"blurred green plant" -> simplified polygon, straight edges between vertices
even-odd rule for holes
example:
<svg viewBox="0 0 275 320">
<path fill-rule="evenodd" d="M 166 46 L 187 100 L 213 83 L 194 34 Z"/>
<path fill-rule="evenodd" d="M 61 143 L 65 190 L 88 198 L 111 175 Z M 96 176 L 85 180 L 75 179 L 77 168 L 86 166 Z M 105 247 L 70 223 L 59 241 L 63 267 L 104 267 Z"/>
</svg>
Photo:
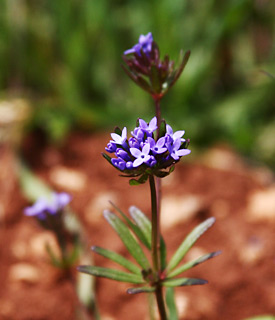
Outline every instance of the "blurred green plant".
<svg viewBox="0 0 275 320">
<path fill-rule="evenodd" d="M 121 69 L 118 63 L 121 59 L 121 49 L 128 49 L 140 33 L 152 31 L 164 53 L 169 51 L 172 59 L 177 58 L 180 48 L 185 51 L 190 49 L 192 53 L 184 74 L 168 99 L 163 99 L 163 106 L 166 110 L 167 119 L 176 129 L 182 127 L 182 122 L 192 138 L 192 142 L 205 146 L 220 140 L 233 144 L 238 150 L 274 165 L 275 146 L 274 139 L 274 121 L 275 111 L 274 78 L 267 76 L 263 71 L 275 75 L 274 42 L 275 18 L 275 1 L 237 0 L 220 1 L 216 0 L 174 1 L 165 0 L 141 1 L 128 0 L 112 2 L 106 0 L 96 1 L 52 1 L 2 0 L 0 16 L 0 86 L 3 96 L 13 93 L 28 96 L 33 103 L 35 113 L 32 125 L 43 129 L 52 140 L 61 140 L 73 128 L 93 130 L 110 126 L 114 122 L 127 125 L 134 121 L 136 106 L 140 109 L 141 116 L 152 114 L 154 110 L 148 109 L 149 97 L 127 79 L 121 75 Z"/>
</svg>

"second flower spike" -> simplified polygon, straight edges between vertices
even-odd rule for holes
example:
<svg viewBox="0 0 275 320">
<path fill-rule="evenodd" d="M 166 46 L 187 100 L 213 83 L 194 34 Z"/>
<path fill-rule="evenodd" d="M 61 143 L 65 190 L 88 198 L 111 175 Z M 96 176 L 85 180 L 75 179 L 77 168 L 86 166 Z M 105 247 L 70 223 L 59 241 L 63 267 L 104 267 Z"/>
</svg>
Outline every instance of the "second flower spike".
<svg viewBox="0 0 275 320">
<path fill-rule="evenodd" d="M 129 77 L 137 84 L 146 91 L 151 94 L 154 99 L 161 99 L 173 85 L 177 80 L 181 74 L 187 63 L 190 55 L 190 51 L 188 51 L 183 55 L 182 50 L 180 53 L 180 63 L 178 67 L 175 67 L 174 61 L 170 59 L 168 55 L 165 55 L 163 60 L 160 59 L 160 52 L 157 44 L 153 39 L 152 33 L 150 32 L 146 35 L 140 35 L 139 42 L 130 49 L 124 51 L 123 59 L 126 64 L 123 68 Z"/>
</svg>

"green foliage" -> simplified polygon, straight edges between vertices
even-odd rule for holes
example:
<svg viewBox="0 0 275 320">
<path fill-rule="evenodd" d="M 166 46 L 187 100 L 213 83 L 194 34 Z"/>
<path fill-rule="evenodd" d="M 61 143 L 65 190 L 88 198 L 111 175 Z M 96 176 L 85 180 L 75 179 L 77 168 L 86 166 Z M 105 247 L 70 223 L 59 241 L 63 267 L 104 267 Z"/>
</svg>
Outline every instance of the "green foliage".
<svg viewBox="0 0 275 320">
<path fill-rule="evenodd" d="M 139 34 L 151 31 L 161 51 L 161 57 L 168 53 L 170 58 L 176 60 L 181 49 L 184 51 L 191 50 L 191 56 L 182 75 L 171 91 L 163 100 L 163 110 L 168 121 L 175 127 L 184 128 L 192 140 L 192 144 L 199 143 L 204 146 L 221 139 L 234 145 L 241 151 L 272 163 L 275 152 L 273 133 L 275 111 L 274 104 L 274 79 L 263 72 L 275 74 L 274 49 L 273 43 L 275 1 L 266 1 L 260 5 L 253 0 L 235 0 L 221 1 L 217 0 L 173 1 L 168 0 L 138 1 L 129 0 L 114 2 L 105 0 L 97 1 L 84 0 L 80 1 L 25 1 L 3 0 L 1 4 L 0 21 L 1 36 L 0 41 L 0 88 L 4 96 L 11 91 L 20 92 L 32 100 L 35 112 L 33 126 L 43 128 L 52 139 L 61 139 L 75 126 L 89 130 L 100 127 L 113 126 L 113 123 L 128 125 L 136 118 L 136 107 L 141 118 L 151 117 L 154 111 L 151 98 L 127 78 L 120 66 L 123 51 L 133 46 L 137 41 Z M 174 61 L 179 65 L 180 61 Z"/>
</svg>

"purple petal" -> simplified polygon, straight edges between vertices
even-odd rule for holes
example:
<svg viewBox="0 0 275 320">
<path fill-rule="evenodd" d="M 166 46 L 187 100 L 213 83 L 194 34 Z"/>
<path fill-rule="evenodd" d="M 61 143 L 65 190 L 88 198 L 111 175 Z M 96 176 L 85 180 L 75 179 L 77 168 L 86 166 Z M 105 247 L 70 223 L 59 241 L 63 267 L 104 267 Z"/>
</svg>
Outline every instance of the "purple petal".
<svg viewBox="0 0 275 320">
<path fill-rule="evenodd" d="M 130 148 L 130 151 L 132 155 L 136 158 L 138 158 L 142 153 L 139 149 L 135 148 Z"/>
</svg>

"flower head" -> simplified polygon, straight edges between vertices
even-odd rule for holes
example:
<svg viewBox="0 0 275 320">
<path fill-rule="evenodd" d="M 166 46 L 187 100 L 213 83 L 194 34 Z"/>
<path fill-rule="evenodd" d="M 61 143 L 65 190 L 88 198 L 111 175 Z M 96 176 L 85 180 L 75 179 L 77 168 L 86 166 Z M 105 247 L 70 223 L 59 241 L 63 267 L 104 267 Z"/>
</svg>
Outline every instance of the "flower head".
<svg viewBox="0 0 275 320">
<path fill-rule="evenodd" d="M 138 85 L 143 89 L 152 95 L 153 99 L 161 99 L 174 84 L 181 74 L 186 65 L 190 55 L 190 51 L 188 51 L 183 55 L 182 50 L 180 53 L 180 65 L 176 68 L 174 61 L 170 59 L 168 55 L 165 55 L 162 61 L 160 57 L 160 52 L 157 44 L 153 39 L 152 33 L 150 32 L 146 35 L 140 35 L 139 42 L 130 49 L 124 51 L 123 59 L 126 65 L 122 66 L 127 75 Z"/>
<path fill-rule="evenodd" d="M 62 211 L 65 206 L 71 201 L 71 196 L 68 194 L 64 192 L 60 193 L 57 193 L 53 192 L 49 201 L 45 198 L 39 198 L 32 206 L 25 208 L 24 213 L 27 216 L 32 216 L 36 217 L 40 220 L 44 220 L 46 219 L 48 214 L 52 215 L 56 215 L 58 212 Z"/>
<path fill-rule="evenodd" d="M 151 52 L 152 48 L 153 37 L 151 32 L 150 32 L 146 35 L 140 35 L 138 44 L 134 45 L 132 48 L 125 51 L 124 52 L 125 56 L 126 55 L 133 53 L 137 53 L 140 57 L 141 55 L 141 49 L 145 54 L 149 54 Z"/>
<path fill-rule="evenodd" d="M 170 168 L 168 173 L 164 170 L 174 165 L 181 157 L 190 153 L 191 151 L 187 149 L 188 142 L 182 138 L 184 131 L 176 131 L 174 134 L 172 127 L 168 125 L 165 126 L 166 129 L 162 136 L 157 139 L 154 137 L 154 133 L 157 129 L 157 120 L 155 116 L 147 123 L 144 119 L 139 119 L 138 124 L 140 125 L 131 132 L 132 136 L 127 140 L 127 131 L 125 127 L 121 132 L 118 128 L 116 133 L 112 133 L 110 137 L 114 138 L 108 144 L 108 148 L 104 148 L 110 153 L 114 153 L 116 157 L 112 158 L 106 154 L 102 154 L 113 166 L 130 177 L 143 177 L 149 174 L 155 175 L 159 177 L 163 177 L 170 173 Z M 110 147 L 110 143 L 115 144 Z"/>
</svg>

